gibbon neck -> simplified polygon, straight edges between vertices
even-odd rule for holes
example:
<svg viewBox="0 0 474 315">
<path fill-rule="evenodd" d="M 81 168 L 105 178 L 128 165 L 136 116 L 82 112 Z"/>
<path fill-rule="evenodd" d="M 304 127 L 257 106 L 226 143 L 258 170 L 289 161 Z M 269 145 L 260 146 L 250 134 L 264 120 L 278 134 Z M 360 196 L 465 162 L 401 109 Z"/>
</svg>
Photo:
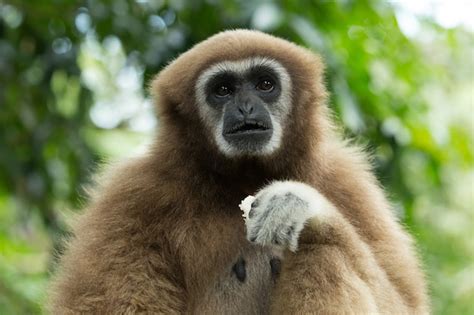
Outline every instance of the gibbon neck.
<svg viewBox="0 0 474 315">
<path fill-rule="evenodd" d="M 199 178 L 212 179 L 215 184 L 229 185 L 230 183 L 249 188 L 251 190 L 262 186 L 273 180 L 284 180 L 288 179 L 305 181 L 309 175 L 307 170 L 311 168 L 312 161 L 310 149 L 312 147 L 307 137 L 296 142 L 290 138 L 282 144 L 282 148 L 270 156 L 229 158 L 218 152 L 214 145 L 207 141 L 204 135 L 189 137 L 189 131 L 184 129 L 175 130 L 175 125 L 163 125 L 159 131 L 156 146 L 156 155 L 160 156 L 160 164 L 166 164 L 172 169 L 179 169 L 179 173 L 188 178 Z"/>
</svg>

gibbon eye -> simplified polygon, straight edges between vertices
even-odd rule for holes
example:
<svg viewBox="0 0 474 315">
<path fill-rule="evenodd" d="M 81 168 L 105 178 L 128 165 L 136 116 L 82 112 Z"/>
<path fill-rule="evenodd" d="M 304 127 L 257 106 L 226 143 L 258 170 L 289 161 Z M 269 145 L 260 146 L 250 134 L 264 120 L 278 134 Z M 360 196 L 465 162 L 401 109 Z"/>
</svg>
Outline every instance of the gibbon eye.
<svg viewBox="0 0 474 315">
<path fill-rule="evenodd" d="M 257 84 L 256 89 L 264 92 L 268 92 L 272 91 L 274 87 L 273 82 L 267 79 L 261 81 Z"/>
<path fill-rule="evenodd" d="M 231 94 L 231 89 L 228 85 L 222 84 L 218 86 L 217 87 L 215 90 L 215 94 L 219 97 L 225 97 Z"/>
</svg>

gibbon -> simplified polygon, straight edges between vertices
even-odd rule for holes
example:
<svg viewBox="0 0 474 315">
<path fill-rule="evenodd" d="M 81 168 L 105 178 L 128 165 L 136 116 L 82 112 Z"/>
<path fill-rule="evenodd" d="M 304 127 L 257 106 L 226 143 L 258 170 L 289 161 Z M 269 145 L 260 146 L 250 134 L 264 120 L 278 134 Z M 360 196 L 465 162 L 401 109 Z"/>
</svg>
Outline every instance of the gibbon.
<svg viewBox="0 0 474 315">
<path fill-rule="evenodd" d="M 100 180 L 85 211 L 73 225 L 73 233 L 51 286 L 49 309 L 54 314 L 183 314 L 427 314 L 429 310 L 425 281 L 411 239 L 397 221 L 362 151 L 341 138 L 331 118 L 323 76 L 323 64 L 318 56 L 306 49 L 274 36 L 251 30 L 233 30 L 219 33 L 198 44 L 169 64 L 150 85 L 160 122 L 156 139 L 146 154 L 109 170 Z M 248 196 L 253 196 L 245 220 L 238 204 Z"/>
</svg>

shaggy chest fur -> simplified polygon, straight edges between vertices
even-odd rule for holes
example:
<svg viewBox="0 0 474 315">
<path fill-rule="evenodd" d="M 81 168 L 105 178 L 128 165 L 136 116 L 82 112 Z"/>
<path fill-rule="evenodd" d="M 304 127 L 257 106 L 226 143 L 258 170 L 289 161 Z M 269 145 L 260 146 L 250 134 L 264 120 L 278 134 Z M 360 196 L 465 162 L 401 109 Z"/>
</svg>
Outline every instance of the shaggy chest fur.
<svg viewBox="0 0 474 315">
<path fill-rule="evenodd" d="M 226 216 L 200 219 L 212 223 L 202 226 L 198 229 L 194 229 L 192 234 L 185 243 L 182 250 L 193 254 L 184 261 L 183 268 L 184 280 L 187 288 L 193 288 L 189 292 L 189 312 L 199 314 L 268 314 L 272 291 L 279 276 L 281 264 L 281 253 L 277 250 L 252 244 L 245 239 L 245 226 L 239 211 L 234 214 Z M 209 235 L 213 235 L 213 239 L 209 239 Z M 208 253 L 205 257 L 200 253 Z"/>
<path fill-rule="evenodd" d="M 241 251 L 229 259 L 229 263 L 225 264 L 224 268 L 216 277 L 214 281 L 208 284 L 202 294 L 201 298 L 197 297 L 198 304 L 194 306 L 194 311 L 199 314 L 264 314 L 268 313 L 272 289 L 278 276 L 281 260 L 271 252 L 267 250 L 249 246 L 240 250 Z"/>
</svg>

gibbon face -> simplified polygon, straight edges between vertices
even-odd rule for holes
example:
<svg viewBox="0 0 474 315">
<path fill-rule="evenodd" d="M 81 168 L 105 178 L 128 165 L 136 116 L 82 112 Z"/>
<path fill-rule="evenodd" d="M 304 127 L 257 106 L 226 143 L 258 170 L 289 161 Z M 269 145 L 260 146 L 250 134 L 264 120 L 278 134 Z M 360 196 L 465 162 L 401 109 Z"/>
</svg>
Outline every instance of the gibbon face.
<svg viewBox="0 0 474 315">
<path fill-rule="evenodd" d="M 291 86 L 291 81 L 287 71 L 278 61 L 263 57 L 250 57 L 242 60 L 220 62 L 211 66 L 200 75 L 195 86 L 198 103 L 199 114 L 210 130 L 220 151 L 227 156 L 246 155 L 261 155 L 270 154 L 280 147 L 282 134 L 282 122 L 286 120 L 290 108 L 291 100 L 290 96 Z"/>
<path fill-rule="evenodd" d="M 326 91 L 322 82 L 323 66 L 318 56 L 308 50 L 286 41 L 257 31 L 245 30 L 234 30 L 220 33 L 198 44 L 183 54 L 162 70 L 151 86 L 151 91 L 155 96 L 163 134 L 180 136 L 172 143 L 185 143 L 189 155 L 199 151 L 205 155 L 214 158 L 221 156 L 228 158 L 261 158 L 263 161 L 280 159 L 282 162 L 293 159 L 289 156 L 304 154 L 305 150 L 318 138 L 319 130 L 324 128 L 324 119 L 318 121 L 319 111 L 325 111 L 324 106 L 318 106 L 326 101 Z"/>
</svg>

